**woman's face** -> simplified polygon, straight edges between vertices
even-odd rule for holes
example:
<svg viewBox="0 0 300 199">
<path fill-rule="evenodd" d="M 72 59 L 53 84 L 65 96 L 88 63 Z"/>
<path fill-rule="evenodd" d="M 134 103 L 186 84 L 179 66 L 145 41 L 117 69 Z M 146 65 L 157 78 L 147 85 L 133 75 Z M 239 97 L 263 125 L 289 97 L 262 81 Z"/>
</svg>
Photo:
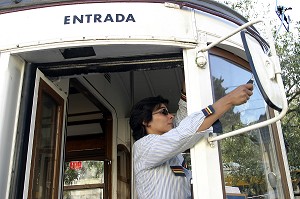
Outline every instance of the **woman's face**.
<svg viewBox="0 0 300 199">
<path fill-rule="evenodd" d="M 147 133 L 150 134 L 157 134 L 161 135 L 167 132 L 173 128 L 173 122 L 174 116 L 168 112 L 166 105 L 162 104 L 158 107 L 158 108 L 153 111 L 152 115 L 152 119 L 149 123 L 145 125 Z"/>
</svg>

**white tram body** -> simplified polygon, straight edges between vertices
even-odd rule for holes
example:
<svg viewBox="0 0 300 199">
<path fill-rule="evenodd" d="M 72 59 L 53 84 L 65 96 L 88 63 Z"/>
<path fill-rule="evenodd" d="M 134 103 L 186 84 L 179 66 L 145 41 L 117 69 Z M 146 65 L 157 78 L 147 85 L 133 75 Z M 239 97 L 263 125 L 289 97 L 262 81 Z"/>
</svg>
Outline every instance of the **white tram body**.
<svg viewBox="0 0 300 199">
<path fill-rule="evenodd" d="M 188 101 L 188 112 L 191 113 L 213 103 L 217 90 L 214 90 L 213 76 L 217 78 L 226 77 L 234 85 L 245 83 L 254 73 L 249 65 L 244 45 L 239 32 L 231 34 L 248 21 L 234 11 L 216 2 L 207 0 L 199 1 L 102 1 L 27 1 L 16 3 L 5 1 L 0 5 L 0 22 L 1 26 L 0 47 L 0 89 L 1 95 L 0 102 L 0 192 L 1 198 L 67 198 L 65 192 L 80 189 L 88 190 L 88 185 L 65 184 L 66 162 L 70 165 L 78 164 L 77 173 L 82 167 L 82 162 L 90 159 L 102 161 L 104 170 L 104 180 L 93 184 L 94 189 L 101 189 L 99 198 L 136 198 L 131 170 L 130 154 L 133 141 L 128 123 L 130 110 L 133 104 L 144 97 L 162 95 L 170 100 L 169 109 L 175 113 L 180 91 L 181 81 L 185 78 Z M 220 152 L 220 141 L 209 142 L 209 134 L 190 150 L 193 175 L 193 197 L 212 199 L 230 197 L 230 190 L 240 189 L 229 183 Z M 263 164 L 263 176 L 268 177 L 271 172 L 275 177 L 275 182 L 265 181 L 263 198 L 294 198 L 279 119 L 265 126 L 270 132 L 268 150 L 260 143 L 257 148 L 264 152 L 260 153 Z M 267 120 L 279 116 L 284 106 L 284 95 L 270 92 L 274 87 L 261 80 L 260 87 L 270 93 L 272 100 L 264 102 Z M 250 33 L 252 40 L 258 39 L 262 46 L 268 46 L 252 24 L 242 30 Z M 227 64 L 234 63 L 244 67 L 245 73 L 237 73 L 226 70 Z M 240 115 L 245 126 L 259 120 L 255 114 L 243 116 L 241 111 Z M 282 83 L 274 77 L 280 72 L 275 59 L 272 80 L 280 89 Z M 243 197 L 243 191 L 235 191 L 232 195 Z M 216 41 L 220 41 L 209 49 L 202 50 Z M 252 56 L 260 56 L 261 50 L 257 50 Z M 255 93 L 263 92 L 256 87 Z"/>
</svg>

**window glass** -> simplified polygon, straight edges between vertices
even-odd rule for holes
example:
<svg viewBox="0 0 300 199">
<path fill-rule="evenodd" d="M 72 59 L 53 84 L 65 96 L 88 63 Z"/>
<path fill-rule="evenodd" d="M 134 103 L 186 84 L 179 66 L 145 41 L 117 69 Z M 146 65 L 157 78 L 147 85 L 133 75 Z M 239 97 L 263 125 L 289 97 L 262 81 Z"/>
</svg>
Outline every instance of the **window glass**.
<svg viewBox="0 0 300 199">
<path fill-rule="evenodd" d="M 49 95 L 43 91 L 40 100 L 37 119 L 34 141 L 31 174 L 29 193 L 29 198 L 41 198 L 39 199 L 51 198 L 55 196 L 55 191 L 52 187 L 56 186 L 57 165 L 56 164 L 57 159 L 59 159 L 57 151 L 57 144 L 59 144 L 60 140 L 59 138 L 60 134 L 58 130 L 58 109 L 59 105 L 52 96 Z"/>
<path fill-rule="evenodd" d="M 67 199 L 103 199 L 103 189 L 97 188 L 99 189 L 88 189 L 76 190 L 72 190 L 64 191 L 64 198 Z"/>
<path fill-rule="evenodd" d="M 220 143 L 225 188 L 227 195 L 234 194 L 244 194 L 249 198 L 283 198 L 279 172 L 273 136 L 271 132 L 271 127 L 267 126 L 250 132 L 221 140 Z M 256 123 L 266 120 L 269 117 L 266 104 L 254 81 L 254 87 L 253 94 L 247 103 L 235 107 L 228 111 L 220 120 L 222 124 L 222 133 L 226 133 Z M 244 68 L 224 58 L 214 55 L 210 55 L 210 64 L 212 79 L 214 99 L 217 100 L 231 91 L 241 84 L 245 84 L 252 76 L 250 72 Z"/>
<path fill-rule="evenodd" d="M 98 161 L 90 160 L 88 161 L 75 161 L 65 162 L 64 167 L 65 167 L 64 180 L 64 199 L 91 198 L 103 198 L 104 178 L 104 161 Z"/>
</svg>

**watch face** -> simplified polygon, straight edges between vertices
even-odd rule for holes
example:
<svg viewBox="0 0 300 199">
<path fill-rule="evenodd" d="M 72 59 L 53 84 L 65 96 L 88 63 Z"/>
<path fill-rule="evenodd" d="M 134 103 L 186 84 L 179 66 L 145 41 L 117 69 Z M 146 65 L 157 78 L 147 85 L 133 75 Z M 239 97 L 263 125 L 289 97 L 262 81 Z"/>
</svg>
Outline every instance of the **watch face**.
<svg viewBox="0 0 300 199">
<path fill-rule="evenodd" d="M 241 36 L 247 58 L 257 85 L 264 99 L 268 105 L 278 111 L 281 111 L 283 106 L 284 100 L 282 93 L 280 91 L 280 87 L 279 83 L 276 78 L 275 73 L 275 69 L 280 66 L 275 65 L 280 63 L 275 60 L 272 60 L 272 58 L 268 56 L 269 48 L 268 44 L 260 38 L 259 40 L 251 35 L 247 32 L 242 31 Z"/>
</svg>

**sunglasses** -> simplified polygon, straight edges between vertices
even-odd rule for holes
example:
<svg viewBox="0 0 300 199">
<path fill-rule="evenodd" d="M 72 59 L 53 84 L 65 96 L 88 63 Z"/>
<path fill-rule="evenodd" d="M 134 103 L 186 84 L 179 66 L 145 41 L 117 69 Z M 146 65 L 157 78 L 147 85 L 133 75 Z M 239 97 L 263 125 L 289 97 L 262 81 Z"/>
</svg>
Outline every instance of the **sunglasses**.
<svg viewBox="0 0 300 199">
<path fill-rule="evenodd" d="M 166 117 L 169 113 L 170 114 L 168 110 L 169 109 L 163 108 L 157 112 L 156 112 L 151 115 L 158 114 L 159 113 L 165 115 Z"/>
</svg>

